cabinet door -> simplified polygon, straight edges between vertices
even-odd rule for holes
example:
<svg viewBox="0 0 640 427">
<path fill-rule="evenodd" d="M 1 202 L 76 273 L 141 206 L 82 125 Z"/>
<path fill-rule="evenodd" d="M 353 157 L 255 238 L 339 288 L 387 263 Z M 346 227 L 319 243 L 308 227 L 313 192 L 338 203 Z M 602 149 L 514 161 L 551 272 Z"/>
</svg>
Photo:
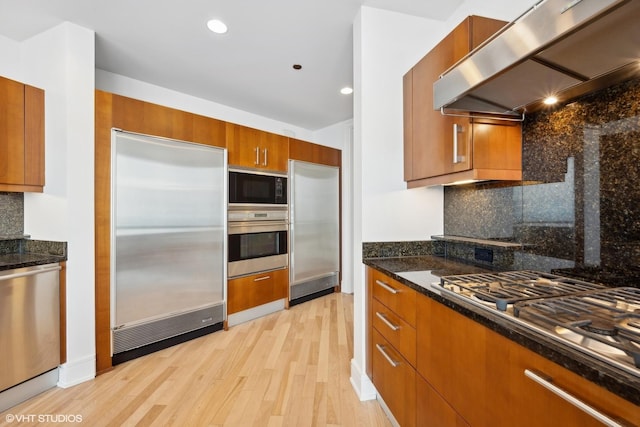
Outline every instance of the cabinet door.
<svg viewBox="0 0 640 427">
<path fill-rule="evenodd" d="M 18 185 L 23 184 L 24 178 L 24 122 L 25 118 L 24 103 L 24 85 L 18 82 L 0 77 L 0 184 L 11 184 Z"/>
<path fill-rule="evenodd" d="M 44 150 L 45 128 L 45 119 L 44 115 L 45 107 L 45 97 L 44 90 L 27 85 L 25 85 L 24 91 L 25 103 L 24 148 L 24 184 L 30 186 L 36 186 L 42 188 L 45 183 L 45 154 Z"/>
<path fill-rule="evenodd" d="M 417 342 L 417 370 L 452 408 L 472 426 L 497 425 L 487 420 L 486 408 L 487 400 L 491 398 L 491 392 L 494 382 L 493 373 L 487 373 L 487 360 L 486 337 L 488 329 L 449 308 L 422 295 L 418 295 L 416 328 Z"/>
<path fill-rule="evenodd" d="M 288 168 L 288 137 L 266 132 L 261 132 L 260 145 L 260 163 L 259 167 L 270 170 L 282 172 L 287 172 Z"/>
<path fill-rule="evenodd" d="M 227 133 L 226 131 L 228 154 L 228 163 L 233 166 L 256 168 L 283 172 L 287 172 L 288 160 L 288 138 L 283 136 L 231 123 L 227 123 Z"/>
<path fill-rule="evenodd" d="M 521 127 L 519 123 L 510 122 L 482 121 L 475 120 L 472 126 L 473 132 L 473 167 L 476 169 L 483 169 L 513 171 L 522 171 L 522 165 Z"/>
<path fill-rule="evenodd" d="M 410 69 L 403 77 L 403 123 L 404 175 L 404 181 L 410 181 L 414 179 L 413 164 L 413 69 Z"/>
<path fill-rule="evenodd" d="M 44 91 L 40 89 L 11 80 L 0 77 L 0 191 L 14 191 L 23 192 L 27 191 L 42 192 L 45 177 L 44 162 Z"/>
<path fill-rule="evenodd" d="M 287 298 L 288 282 L 288 269 L 282 269 L 245 277 L 229 280 L 227 296 L 228 302 L 228 314 L 232 314 L 270 302 Z"/>
<path fill-rule="evenodd" d="M 433 108 L 433 84 L 443 72 L 464 56 L 469 50 L 469 18 L 459 25 L 421 60 L 413 69 L 413 94 L 412 108 L 413 112 L 412 129 L 413 147 L 411 151 L 412 159 L 412 179 L 418 179 L 435 176 L 468 169 L 472 166 L 469 154 L 470 131 L 468 119 L 445 116 Z M 456 145 L 456 158 L 454 164 L 454 141 Z M 456 132 L 453 131 L 456 124 Z"/>
<path fill-rule="evenodd" d="M 417 425 L 424 427 L 469 427 L 469 425 L 440 395 L 430 384 L 419 375 L 416 375 L 416 396 L 417 418 Z"/>
<path fill-rule="evenodd" d="M 438 111 L 433 109 L 433 84 L 440 75 L 462 58 L 474 48 L 501 28 L 505 22 L 476 16 L 472 16 L 464 20 L 405 75 L 404 82 L 405 121 L 404 125 L 405 181 L 412 181 L 470 170 L 475 167 L 472 147 L 473 133 L 470 120 L 463 117 L 444 116 Z"/>
</svg>

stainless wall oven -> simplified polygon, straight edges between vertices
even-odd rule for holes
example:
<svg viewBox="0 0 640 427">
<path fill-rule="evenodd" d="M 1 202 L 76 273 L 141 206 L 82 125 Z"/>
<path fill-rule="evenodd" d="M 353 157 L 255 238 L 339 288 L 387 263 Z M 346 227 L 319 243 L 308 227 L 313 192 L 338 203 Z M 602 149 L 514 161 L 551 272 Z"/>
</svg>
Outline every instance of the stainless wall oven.
<svg viewBox="0 0 640 427">
<path fill-rule="evenodd" d="M 228 277 L 233 278 L 288 267 L 288 211 L 286 205 L 282 207 L 232 207 L 230 204 L 228 216 Z"/>
</svg>

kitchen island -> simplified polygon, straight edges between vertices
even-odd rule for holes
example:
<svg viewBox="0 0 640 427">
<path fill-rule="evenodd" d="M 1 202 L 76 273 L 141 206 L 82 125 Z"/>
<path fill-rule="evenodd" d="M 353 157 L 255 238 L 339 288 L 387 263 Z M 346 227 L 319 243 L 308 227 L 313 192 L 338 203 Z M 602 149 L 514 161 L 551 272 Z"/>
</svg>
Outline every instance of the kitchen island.
<svg viewBox="0 0 640 427">
<path fill-rule="evenodd" d="M 525 352 L 552 366 L 585 383 L 595 390 L 595 395 L 602 396 L 603 405 L 597 407 L 623 419 L 625 423 L 640 424 L 640 377 L 578 350 L 488 310 L 452 298 L 441 291 L 440 277 L 457 274 L 469 274 L 493 271 L 488 269 L 437 256 L 424 255 L 381 258 L 365 258 L 364 262 L 368 267 L 370 295 L 372 287 L 372 276 L 387 278 L 416 292 L 415 327 L 417 353 L 414 362 L 416 387 L 417 391 L 428 389 L 433 391 L 426 400 L 417 397 L 418 425 L 425 421 L 419 417 L 421 408 L 428 404 L 433 407 L 434 396 L 442 400 L 439 406 L 446 406 L 455 417 L 461 416 L 462 425 L 479 425 L 477 418 L 472 422 L 467 414 L 480 411 L 490 414 L 491 410 L 481 406 L 470 405 L 461 409 L 455 403 L 457 398 L 462 407 L 479 396 L 473 394 L 475 378 L 468 378 L 469 387 L 464 390 L 454 390 L 448 395 L 437 387 L 439 371 L 443 371 L 442 367 L 431 366 L 438 360 L 461 361 L 460 356 L 452 354 L 431 355 L 450 352 L 455 346 L 433 339 L 437 336 L 449 340 L 449 336 L 458 336 L 461 342 L 468 345 L 465 362 L 478 362 L 476 372 L 483 380 L 503 389 L 514 389 L 507 381 L 512 377 L 523 377 L 522 381 L 536 385 L 521 372 L 512 372 L 508 366 L 517 366 L 519 354 Z M 451 371 L 442 374 L 442 381 L 455 382 L 456 374 L 464 381 L 465 375 L 470 373 L 469 363 L 451 365 Z M 533 399 L 532 395 L 513 397 L 514 390 L 505 390 L 506 397 L 496 396 L 493 403 L 513 407 L 514 400 Z M 605 394 L 622 403 L 623 409 L 605 399 Z M 369 296 L 369 311 L 372 304 L 379 304 Z M 435 372 L 436 379 L 427 378 L 429 372 Z M 386 343 L 390 350 L 396 350 L 392 343 Z M 555 399 L 561 400 L 545 390 L 540 389 Z M 505 350 L 508 345 L 520 350 Z M 490 368 L 496 368 L 497 372 L 485 372 Z M 446 323 L 437 316 L 447 316 Z M 376 321 L 369 313 L 370 324 Z M 472 354 L 480 348 L 482 354 Z M 407 365 L 411 365 L 411 355 L 407 360 Z M 373 351 L 370 338 L 369 351 Z M 429 345 L 420 344 L 421 340 Z M 444 331 L 433 328 L 448 329 Z"/>
</svg>

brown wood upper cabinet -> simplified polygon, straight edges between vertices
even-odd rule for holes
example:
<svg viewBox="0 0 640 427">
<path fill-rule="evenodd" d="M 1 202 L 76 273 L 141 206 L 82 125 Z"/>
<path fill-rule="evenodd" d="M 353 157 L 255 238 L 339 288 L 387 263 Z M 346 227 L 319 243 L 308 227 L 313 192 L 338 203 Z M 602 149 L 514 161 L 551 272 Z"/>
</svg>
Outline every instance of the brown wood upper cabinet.
<svg viewBox="0 0 640 427">
<path fill-rule="evenodd" d="M 463 21 L 408 72 L 403 79 L 404 141 L 404 178 L 409 188 L 468 180 L 520 180 L 522 175 L 521 149 L 522 145 L 521 128 L 520 123 L 447 116 L 433 109 L 433 84 L 439 76 L 477 46 L 504 26 L 505 22 L 477 16 L 470 16 Z"/>
<path fill-rule="evenodd" d="M 45 174 L 44 167 L 44 91 L 40 89 L 8 79 L 0 77 L 0 191 L 21 192 L 43 192 Z"/>
<path fill-rule="evenodd" d="M 288 137 L 283 136 L 235 124 L 231 123 L 226 123 L 226 137 L 228 153 L 228 163 L 232 166 L 248 167 L 283 172 L 287 172 L 288 168 Z"/>
<path fill-rule="evenodd" d="M 292 138 L 289 138 L 289 159 L 304 161 L 311 163 L 340 167 L 341 165 L 341 150 Z"/>
</svg>

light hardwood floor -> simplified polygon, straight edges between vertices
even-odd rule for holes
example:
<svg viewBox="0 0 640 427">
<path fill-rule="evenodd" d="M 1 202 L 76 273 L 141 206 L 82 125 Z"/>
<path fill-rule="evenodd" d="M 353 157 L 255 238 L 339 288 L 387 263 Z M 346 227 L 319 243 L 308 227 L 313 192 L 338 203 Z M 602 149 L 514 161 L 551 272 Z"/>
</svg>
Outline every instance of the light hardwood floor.
<svg viewBox="0 0 640 427">
<path fill-rule="evenodd" d="M 120 426 L 174 425 L 186 426 L 391 426 L 377 401 L 360 402 L 349 381 L 353 339 L 353 295 L 335 293 L 231 328 L 119 365 L 115 369 L 92 380 L 67 389 L 52 389 L 1 414 L 0 425 L 4 425 L 7 414 L 24 415 L 80 415 L 83 422 L 67 425 Z M 20 424 L 15 422 L 7 425 L 38 425 L 37 422 Z"/>
</svg>

